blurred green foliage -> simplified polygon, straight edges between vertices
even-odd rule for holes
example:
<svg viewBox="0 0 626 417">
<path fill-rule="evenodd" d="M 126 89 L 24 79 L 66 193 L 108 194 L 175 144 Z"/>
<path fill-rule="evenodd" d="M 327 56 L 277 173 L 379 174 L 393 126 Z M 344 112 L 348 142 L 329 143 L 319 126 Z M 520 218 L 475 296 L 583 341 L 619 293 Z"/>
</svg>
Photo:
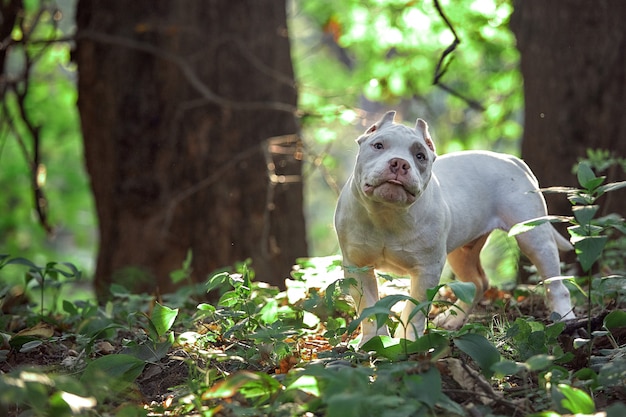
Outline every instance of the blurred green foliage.
<svg viewBox="0 0 626 417">
<path fill-rule="evenodd" d="M 83 164 L 81 135 L 76 100 L 76 67 L 70 62 L 70 42 L 48 42 L 69 35 L 61 30 L 59 22 L 70 17 L 48 2 L 25 1 L 24 23 L 14 28 L 12 35 L 13 44 L 9 46 L 5 68 L 6 83 L 2 89 L 2 103 L 0 107 L 0 214 L 0 252 L 28 258 L 41 265 L 53 259 L 70 261 L 87 270 L 92 267 L 95 245 L 95 214 L 87 176 Z M 41 167 L 40 183 L 47 198 L 49 220 L 55 231 L 49 237 L 38 221 L 34 208 L 34 196 L 31 182 L 34 147 L 32 131 L 27 128 L 26 121 L 39 130 Z M 13 279 L 21 273 L 20 269 L 6 268 L 2 272 L 2 279 Z M 26 43 L 21 43 L 26 36 L 30 40 Z M 21 105 L 19 95 L 24 95 Z"/>
<path fill-rule="evenodd" d="M 460 43 L 446 61 L 449 65 L 442 81 L 463 96 L 481 104 L 481 110 L 433 84 L 437 64 L 442 54 L 454 40 L 454 36 L 438 12 L 433 1 L 391 0 L 340 1 L 326 0 L 300 0 L 291 3 L 290 35 L 292 39 L 292 54 L 299 90 L 304 137 L 312 164 L 305 168 L 309 243 L 313 255 L 323 255 L 339 251 L 332 227 L 332 212 L 338 191 L 348 178 L 357 148 L 353 140 L 388 109 L 398 110 L 397 118 L 411 125 L 417 117 L 423 117 L 429 124 L 439 154 L 466 149 L 485 149 L 518 154 L 522 130 L 523 90 L 515 39 L 508 26 L 513 7 L 510 0 L 439 1 L 442 9 L 458 35 Z M 515 242 L 500 235 L 492 244 L 495 248 L 484 252 L 485 266 L 504 282 L 517 276 L 517 252 Z"/>
<path fill-rule="evenodd" d="M 440 151 L 474 148 L 486 148 L 515 152 L 521 135 L 522 81 L 518 68 L 519 56 L 513 35 L 507 27 L 513 9 L 510 0 L 475 0 L 464 2 L 440 1 L 442 8 L 460 38 L 460 43 L 454 52 L 443 81 L 462 95 L 478 102 L 484 107 L 484 111 L 473 108 L 466 102 L 433 85 L 436 65 L 442 53 L 454 41 L 454 36 L 437 11 L 433 1 L 369 0 L 363 1 L 302 0 L 294 2 L 294 16 L 292 28 L 294 63 L 299 84 L 300 107 L 305 115 L 304 123 L 318 126 L 320 119 L 324 122 L 335 120 L 351 122 L 354 117 L 365 117 L 363 110 L 381 108 L 370 103 L 379 103 L 386 108 L 397 107 L 407 121 L 423 116 L 432 126 L 438 143 L 445 145 Z"/>
<path fill-rule="evenodd" d="M 348 177 L 356 150 L 353 140 L 373 121 L 374 114 L 393 107 L 407 123 L 419 116 L 429 121 L 439 153 L 468 148 L 481 148 L 517 153 L 521 133 L 522 83 L 518 67 L 518 54 L 508 24 L 512 3 L 505 0 L 473 0 L 461 3 L 441 0 L 441 6 L 462 41 L 451 55 L 443 82 L 463 95 L 481 103 L 484 112 L 432 84 L 437 62 L 454 37 L 431 1 L 401 0 L 294 0 L 288 3 L 292 55 L 300 97 L 299 105 L 308 162 L 304 170 L 307 191 L 306 214 L 312 255 L 324 255 L 338 251 L 332 225 L 332 214 L 338 190 Z M 75 264 L 89 276 L 95 253 L 97 220 L 82 157 L 82 141 L 76 104 L 76 69 L 70 59 L 71 41 L 48 42 L 73 35 L 75 0 L 27 0 L 23 26 L 14 28 L 5 73 L 14 89 L 3 89 L 0 119 L 0 252 L 26 257 L 41 265 L 52 260 L 66 260 Z M 24 91 L 27 55 L 34 63 L 30 69 L 24 111 L 31 123 L 41 128 L 41 160 L 48 174 L 43 189 L 47 196 L 50 222 L 56 229 L 56 237 L 46 236 L 35 215 L 31 182 L 32 137 L 24 125 L 15 91 Z M 8 267 L 2 274 L 12 273 Z"/>
</svg>

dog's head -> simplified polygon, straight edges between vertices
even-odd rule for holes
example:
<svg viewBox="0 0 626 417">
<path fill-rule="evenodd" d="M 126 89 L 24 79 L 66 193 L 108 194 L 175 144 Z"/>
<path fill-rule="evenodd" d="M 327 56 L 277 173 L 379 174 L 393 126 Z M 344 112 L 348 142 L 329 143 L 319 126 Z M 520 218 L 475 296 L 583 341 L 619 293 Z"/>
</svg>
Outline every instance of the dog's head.
<svg viewBox="0 0 626 417">
<path fill-rule="evenodd" d="M 354 175 L 355 184 L 359 189 L 359 193 L 376 202 L 392 204 L 400 206 L 411 206 L 423 192 L 430 181 L 432 165 L 436 157 L 435 148 L 429 133 L 427 123 L 418 118 L 414 129 L 393 122 L 396 112 L 390 111 L 358 138 L 359 150 Z"/>
</svg>

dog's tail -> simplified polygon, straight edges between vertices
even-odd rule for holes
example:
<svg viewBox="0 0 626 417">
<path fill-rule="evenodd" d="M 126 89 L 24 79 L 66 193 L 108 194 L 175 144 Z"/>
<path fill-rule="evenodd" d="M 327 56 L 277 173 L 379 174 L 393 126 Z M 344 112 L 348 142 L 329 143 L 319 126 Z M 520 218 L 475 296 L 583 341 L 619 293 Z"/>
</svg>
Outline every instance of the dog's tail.
<svg viewBox="0 0 626 417">
<path fill-rule="evenodd" d="M 559 251 L 563 252 L 567 252 L 573 250 L 574 248 L 572 244 L 564 237 L 553 227 L 552 228 L 552 232 Z"/>
</svg>

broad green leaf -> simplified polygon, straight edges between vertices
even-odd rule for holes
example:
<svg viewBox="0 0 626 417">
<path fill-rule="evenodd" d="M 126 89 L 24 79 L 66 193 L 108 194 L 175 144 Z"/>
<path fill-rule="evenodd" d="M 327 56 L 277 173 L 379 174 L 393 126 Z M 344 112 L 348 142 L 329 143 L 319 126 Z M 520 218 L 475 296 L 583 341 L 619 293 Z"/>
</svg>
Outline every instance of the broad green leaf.
<svg viewBox="0 0 626 417">
<path fill-rule="evenodd" d="M 393 361 L 406 360 L 407 356 L 413 354 L 430 352 L 433 358 L 438 357 L 441 352 L 448 350 L 449 342 L 447 338 L 439 334 L 431 333 L 433 334 L 427 334 L 419 338 L 415 341 L 410 341 L 403 339 L 399 340 L 386 336 L 377 336 L 371 339 L 362 346 L 363 351 L 371 351 L 375 352 L 379 355 Z"/>
<path fill-rule="evenodd" d="M 218 305 L 226 307 L 233 307 L 242 302 L 242 301 L 239 295 L 236 291 L 232 290 L 224 293 L 220 298 L 218 302 Z"/>
<path fill-rule="evenodd" d="M 406 349 L 410 353 L 424 353 L 429 352 L 433 358 L 437 358 L 442 352 L 449 350 L 449 339 L 438 333 L 428 333 L 419 338 L 415 341 L 408 344 Z"/>
<path fill-rule="evenodd" d="M 286 386 L 286 391 L 293 390 L 299 390 L 311 395 L 318 397 L 320 396 L 320 390 L 317 379 L 313 376 L 309 375 L 302 375 L 291 383 Z"/>
<path fill-rule="evenodd" d="M 88 364 L 81 378 L 82 383 L 91 384 L 95 386 L 101 386 L 103 383 L 111 389 L 117 392 L 124 390 L 129 384 L 133 383 L 143 370 L 145 366 L 145 362 L 130 355 L 120 354 L 113 354 L 98 358 Z"/>
<path fill-rule="evenodd" d="M 549 355 L 543 354 L 539 354 L 531 357 L 526 360 L 525 363 L 527 367 L 530 371 L 540 371 L 546 368 L 552 364 L 554 360 L 554 357 Z"/>
<path fill-rule="evenodd" d="M 572 208 L 575 217 L 579 225 L 585 225 L 589 224 L 599 209 L 599 205 L 590 205 L 588 206 L 577 206 Z"/>
<path fill-rule="evenodd" d="M 454 339 L 454 344 L 462 351 L 469 355 L 480 367 L 484 375 L 490 378 L 493 373 L 491 366 L 500 361 L 500 354 L 493 344 L 488 341 L 487 339 L 480 335 L 472 333 L 468 333 L 460 336 Z"/>
<path fill-rule="evenodd" d="M 626 311 L 620 310 L 614 310 L 607 315 L 604 319 L 604 327 L 610 330 L 622 327 L 626 327 Z"/>
<path fill-rule="evenodd" d="M 592 224 L 588 224 L 586 225 L 575 225 L 568 227 L 568 232 L 572 238 L 572 240 L 576 240 L 578 238 L 583 238 L 589 236 L 596 236 L 600 234 L 604 230 L 603 227 Z"/>
<path fill-rule="evenodd" d="M 81 271 L 73 264 L 68 262 L 63 262 L 59 263 L 54 263 L 51 268 L 47 268 L 50 270 L 55 271 L 61 274 L 67 278 L 73 278 L 80 279 L 81 275 Z M 57 265 L 61 265 L 68 269 L 69 271 L 58 267 Z"/>
<path fill-rule="evenodd" d="M 166 356 L 172 344 L 169 340 L 164 342 L 154 343 L 146 343 L 138 345 L 127 346 L 119 353 L 123 354 L 130 355 L 145 362 L 157 362 Z"/>
<path fill-rule="evenodd" d="M 558 384 L 558 390 L 566 397 L 561 401 L 561 405 L 572 413 L 577 414 L 592 415 L 595 411 L 595 407 L 593 399 L 588 394 L 582 390 L 565 384 Z"/>
<path fill-rule="evenodd" d="M 469 304 L 473 304 L 476 294 L 476 288 L 475 284 L 471 282 L 454 281 L 447 284 L 457 297 L 462 301 Z"/>
<path fill-rule="evenodd" d="M 433 409 L 442 396 L 442 384 L 441 375 L 436 367 L 433 366 L 427 369 L 427 371 L 422 373 L 415 373 L 404 376 L 402 382 L 411 398 L 421 402 L 429 406 L 429 408 Z"/>
<path fill-rule="evenodd" d="M 278 314 L 279 310 L 278 301 L 274 298 L 270 298 L 267 302 L 259 312 L 260 318 L 261 321 L 266 324 L 272 324 L 278 320 Z"/>
<path fill-rule="evenodd" d="M 525 368 L 521 365 L 513 361 L 509 360 L 502 360 L 502 361 L 495 363 L 491 366 L 491 370 L 497 375 L 502 376 L 514 375 Z"/>
<path fill-rule="evenodd" d="M 26 266 L 34 270 L 40 271 L 42 268 L 36 265 L 31 261 L 25 258 L 19 257 L 15 258 L 14 258 L 7 260 L 6 265 L 12 264 L 15 265 L 19 265 Z"/>
<path fill-rule="evenodd" d="M 230 275 L 227 271 L 220 271 L 222 272 L 217 272 L 212 275 L 208 280 L 206 292 L 208 293 L 220 287 L 228 282 Z"/>
<path fill-rule="evenodd" d="M 594 187 L 591 186 L 598 180 L 596 176 L 589 164 L 585 162 L 581 162 L 578 166 L 577 173 L 577 178 L 580 186 L 588 190 L 596 188 L 599 184 Z"/>
<path fill-rule="evenodd" d="M 388 336 L 376 336 L 362 345 L 362 350 L 369 352 L 376 352 L 377 355 L 381 356 L 393 361 L 406 360 L 408 354 L 404 348 L 404 345 Z"/>
<path fill-rule="evenodd" d="M 162 337 L 166 332 L 170 330 L 178 314 L 179 310 L 177 309 L 172 309 L 157 302 L 154 307 L 151 315 L 150 320 L 153 323 L 159 337 Z"/>
<path fill-rule="evenodd" d="M 581 266 L 584 272 L 588 272 L 596 261 L 601 257 L 604 248 L 608 239 L 608 236 L 588 236 L 582 238 L 574 239 L 574 245 L 577 256 Z"/>
</svg>

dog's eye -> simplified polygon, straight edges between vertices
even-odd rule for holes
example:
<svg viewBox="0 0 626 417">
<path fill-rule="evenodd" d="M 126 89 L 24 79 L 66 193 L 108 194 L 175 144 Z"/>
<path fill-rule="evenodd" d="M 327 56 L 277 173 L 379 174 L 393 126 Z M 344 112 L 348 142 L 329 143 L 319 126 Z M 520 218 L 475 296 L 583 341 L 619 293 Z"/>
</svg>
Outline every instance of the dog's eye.
<svg viewBox="0 0 626 417">
<path fill-rule="evenodd" d="M 372 143 L 372 147 L 375 149 L 380 150 L 384 149 L 384 145 L 382 143 L 378 142 L 377 142 L 373 144 Z"/>
<path fill-rule="evenodd" d="M 420 161 L 425 161 L 426 159 L 426 157 L 424 153 L 420 152 L 416 154 L 416 159 Z"/>
</svg>

